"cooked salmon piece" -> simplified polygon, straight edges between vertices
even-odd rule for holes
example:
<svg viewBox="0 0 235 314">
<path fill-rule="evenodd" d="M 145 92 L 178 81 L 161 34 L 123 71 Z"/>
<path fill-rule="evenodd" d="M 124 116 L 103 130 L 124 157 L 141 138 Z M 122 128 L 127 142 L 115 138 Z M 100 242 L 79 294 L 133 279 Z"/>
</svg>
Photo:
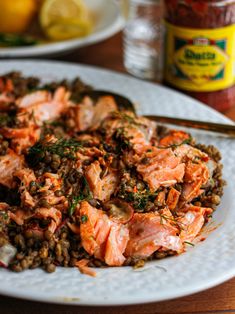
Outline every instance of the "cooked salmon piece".
<svg viewBox="0 0 235 314">
<path fill-rule="evenodd" d="M 102 121 L 108 117 L 111 113 L 117 111 L 118 109 L 115 101 L 113 97 L 111 96 L 103 96 L 99 98 L 98 101 L 95 105 L 94 110 L 94 115 L 92 121 L 91 129 L 95 129 L 100 125 Z"/>
<path fill-rule="evenodd" d="M 97 209 L 93 207 L 87 202 L 84 201 L 81 203 L 80 210 L 81 223 L 80 228 L 82 245 L 87 252 L 91 255 L 95 255 L 101 257 L 100 247 L 105 245 L 110 229 L 110 222 L 105 218 L 106 221 L 99 221 L 103 215 L 102 211 Z M 95 235 L 98 236 L 98 240 L 96 240 Z M 98 225 L 95 231 L 95 226 Z"/>
<path fill-rule="evenodd" d="M 29 186 L 32 181 L 36 181 L 36 178 L 33 170 L 28 168 L 21 168 L 23 169 L 17 170 L 14 173 L 14 177 L 16 177 L 20 180 L 20 184 L 19 189 L 21 200 L 21 205 L 24 206 L 33 208 L 36 204 L 36 203 L 34 199 L 30 194 L 28 190 Z"/>
<path fill-rule="evenodd" d="M 87 259 L 82 259 L 78 261 L 75 264 L 76 267 L 78 267 L 81 273 L 94 277 L 96 276 L 96 273 L 91 267 L 87 266 L 89 264 L 89 260 Z"/>
<path fill-rule="evenodd" d="M 182 163 L 172 169 L 168 168 L 156 170 L 150 173 L 144 174 L 143 176 L 143 180 L 147 182 L 149 186 L 151 191 L 156 191 L 160 186 L 169 187 L 175 185 L 175 184 L 183 181 L 183 179 L 185 171 L 185 164 Z"/>
<path fill-rule="evenodd" d="M 88 97 L 84 97 L 81 104 L 78 104 L 70 107 L 67 112 L 68 117 L 74 122 L 74 127 L 75 131 L 84 131 L 91 127 L 93 118 L 94 116 L 94 105 L 92 100 Z"/>
<path fill-rule="evenodd" d="M 162 205 L 167 205 L 165 204 L 166 200 L 165 197 L 166 199 L 166 191 L 161 191 L 157 194 L 156 198 L 156 202 L 157 201 L 159 205 L 164 206 Z"/>
<path fill-rule="evenodd" d="M 23 156 L 20 156 L 16 154 L 15 153 L 13 150 L 9 149 L 6 155 L 2 156 L 0 156 L 0 184 L 1 184 L 9 188 L 13 188 L 14 184 L 14 180 L 13 175 L 15 172 L 17 170 L 21 168 L 22 168 L 24 161 Z"/>
<path fill-rule="evenodd" d="M 13 102 L 14 100 L 15 99 L 11 96 L 5 93 L 1 93 L 3 94 L 0 94 L 0 110 L 7 111 L 9 107 L 8 108 L 9 103 Z"/>
<path fill-rule="evenodd" d="M 175 155 L 171 149 L 160 149 L 153 147 L 150 152 L 146 152 L 145 154 L 145 158 L 146 158 L 150 161 L 146 164 L 142 164 L 140 163 L 137 167 L 137 171 L 143 174 L 151 173 L 153 171 L 157 169 L 161 169 L 168 168 L 172 169 L 176 167 L 180 162 L 180 158 L 175 156 Z"/>
<path fill-rule="evenodd" d="M 190 135 L 184 131 L 172 130 L 170 132 L 159 141 L 159 146 L 168 147 L 166 146 L 178 145 L 190 139 Z"/>
<path fill-rule="evenodd" d="M 125 262 L 125 257 L 123 256 L 129 236 L 128 228 L 124 225 L 118 224 L 110 219 L 108 217 L 102 210 L 99 210 L 91 206 L 88 202 L 85 201 L 81 203 L 80 213 L 81 221 L 80 229 L 82 245 L 87 252 L 91 255 L 93 255 L 97 258 L 103 260 L 110 266 L 120 266 Z"/>
<path fill-rule="evenodd" d="M 105 255 L 106 248 L 106 244 L 108 239 L 112 224 L 111 220 L 108 217 L 104 212 L 100 210 L 97 214 L 98 214 L 98 218 L 94 226 L 94 236 L 98 245 L 98 248 L 95 250 L 94 255 L 97 258 L 103 260 Z"/>
<path fill-rule="evenodd" d="M 117 111 L 117 106 L 113 97 L 111 96 L 101 96 L 95 104 L 91 98 L 87 96 L 83 98 L 82 103 L 70 107 L 67 114 L 74 124 L 75 131 L 84 131 L 90 129 L 94 130 L 100 125 L 103 120 L 109 116 L 111 112 Z"/>
<path fill-rule="evenodd" d="M 137 118 L 135 117 L 132 122 L 128 122 L 124 123 L 124 133 L 126 138 L 129 139 L 130 143 L 133 147 L 134 151 L 138 153 L 145 147 L 149 145 L 152 137 L 156 129 L 156 123 L 152 121 L 147 120 L 146 118 L 142 117 Z"/>
<path fill-rule="evenodd" d="M 79 141 L 89 143 L 89 144 L 94 146 L 95 148 L 100 144 L 100 140 L 98 136 L 93 135 L 89 134 L 80 134 L 76 136 L 76 139 Z"/>
<path fill-rule="evenodd" d="M 17 99 L 16 103 L 19 108 L 26 108 L 39 104 L 39 103 L 48 102 L 52 100 L 52 96 L 50 92 L 41 90 L 40 90 L 38 91 L 37 91 L 27 94 L 21 98 Z"/>
<path fill-rule="evenodd" d="M 19 169 L 14 172 L 14 176 L 18 178 L 24 186 L 25 187 L 29 187 L 29 186 L 32 181 L 36 181 L 36 178 L 33 170 L 29 168 L 21 168 L 23 169 Z"/>
<path fill-rule="evenodd" d="M 31 125 L 28 127 L 16 129 L 14 128 L 8 128 L 6 127 L 1 129 L 0 132 L 2 135 L 8 139 L 11 139 L 11 147 L 17 154 L 21 154 L 21 153 L 26 151 L 26 149 L 32 146 L 39 140 L 41 131 L 40 130 L 36 125 Z"/>
<path fill-rule="evenodd" d="M 200 189 L 206 184 L 210 177 L 210 175 L 209 171 L 207 167 L 204 163 L 198 163 L 196 164 L 192 162 L 188 162 L 186 165 L 184 182 L 183 186 L 182 195 L 182 200 L 189 202 L 201 194 L 204 191 Z"/>
<path fill-rule="evenodd" d="M 201 160 L 205 162 L 206 162 L 209 160 L 209 156 L 207 154 L 196 148 L 186 144 L 182 144 L 174 149 L 174 153 L 177 157 L 181 158 L 182 161 L 193 160 Z"/>
<path fill-rule="evenodd" d="M 158 212 L 152 213 L 135 213 L 133 219 L 129 223 L 130 240 L 127 244 L 124 256 L 131 257 L 146 258 L 148 257 L 160 248 L 162 248 L 175 251 L 175 252 L 180 253 L 183 251 L 183 245 L 180 238 L 178 237 L 179 229 L 171 223 L 172 219 L 172 215 L 167 210 L 163 212 L 162 217 Z"/>
<path fill-rule="evenodd" d="M 4 78 L 0 77 L 0 90 L 1 94 L 3 92 L 9 93 L 7 92 L 13 92 L 14 90 L 14 86 L 12 80 L 8 78 L 6 79 L 2 79 Z"/>
<path fill-rule="evenodd" d="M 150 144 L 152 138 L 156 129 L 156 122 L 150 121 L 143 117 L 136 117 L 134 113 L 127 111 L 121 112 L 113 112 L 113 115 L 112 115 L 104 121 L 102 125 L 105 129 L 109 130 L 106 135 L 110 140 L 115 132 L 120 132 L 124 138 L 128 140 L 132 146 L 135 152 L 142 152 L 143 148 Z"/>
<path fill-rule="evenodd" d="M 187 207 L 183 209 L 182 215 L 177 221 L 178 223 L 181 227 L 180 237 L 182 241 L 183 242 L 188 241 L 186 242 L 191 242 L 194 240 L 201 230 L 205 222 L 205 217 L 204 219 L 205 214 L 210 214 L 214 211 L 212 210 L 213 209 L 194 206 L 187 206 Z M 180 212 L 179 215 L 181 214 Z"/>
<path fill-rule="evenodd" d="M 51 218 L 51 221 L 47 229 L 53 233 L 54 233 L 59 225 L 60 225 L 62 219 L 62 215 L 60 211 L 53 207 L 49 207 L 51 208 L 37 208 L 35 213 L 34 217 L 44 219 Z"/>
<path fill-rule="evenodd" d="M 97 186 L 101 179 L 100 180 L 100 175 L 102 171 L 102 170 L 98 161 L 96 161 L 87 167 L 87 168 L 85 173 L 87 181 L 88 181 L 90 188 L 95 198 L 95 194 L 99 194 L 95 192 Z"/>
<path fill-rule="evenodd" d="M 27 210 L 27 211 L 24 210 L 19 208 L 19 209 L 15 210 L 17 211 L 11 212 L 10 209 L 8 213 L 10 217 L 10 218 L 19 225 L 23 225 L 25 222 L 27 220 L 33 217 L 34 215 L 34 213 L 30 211 Z"/>
<path fill-rule="evenodd" d="M 160 149 L 153 147 L 149 149 L 144 153 L 144 159 L 147 159 L 147 163 L 142 163 L 140 162 L 137 166 L 137 171 L 143 176 L 143 180 L 147 182 L 151 190 L 153 191 L 157 190 L 160 186 L 171 186 L 177 183 L 177 182 L 181 182 L 184 176 L 185 165 L 182 163 L 180 163 L 180 158 L 174 155 L 173 151 L 170 149 Z"/>
<path fill-rule="evenodd" d="M 126 248 L 129 238 L 129 232 L 128 228 L 124 225 L 118 224 L 112 224 L 109 235 L 107 241 L 105 251 L 105 255 L 104 259 L 106 263 L 110 266 L 122 266 L 126 259 L 123 254 Z"/>
<path fill-rule="evenodd" d="M 178 203 L 180 196 L 180 192 L 176 190 L 176 189 L 172 187 L 169 192 L 167 197 L 166 204 L 170 210 L 174 210 L 176 207 Z"/>
<path fill-rule="evenodd" d="M 24 96 L 28 98 L 25 101 L 23 97 L 20 102 L 18 106 L 22 108 L 22 112 L 26 112 L 32 114 L 37 124 L 41 125 L 45 121 L 55 119 L 64 111 L 68 108 L 69 104 L 68 100 L 70 95 L 63 86 L 58 87 L 53 96 L 46 94 L 45 91 L 38 91 L 34 93 L 30 94 L 30 96 Z M 38 101 L 41 99 L 43 101 Z M 41 97 L 40 95 L 41 92 Z"/>
<path fill-rule="evenodd" d="M 118 183 L 118 178 L 117 174 L 113 171 L 109 170 L 108 174 L 106 175 L 101 179 L 100 176 L 102 172 L 99 161 L 95 161 L 90 165 L 86 168 L 85 175 L 87 180 L 91 191 L 92 191 L 93 197 L 98 199 L 102 201 L 107 201 L 114 192 Z"/>
</svg>

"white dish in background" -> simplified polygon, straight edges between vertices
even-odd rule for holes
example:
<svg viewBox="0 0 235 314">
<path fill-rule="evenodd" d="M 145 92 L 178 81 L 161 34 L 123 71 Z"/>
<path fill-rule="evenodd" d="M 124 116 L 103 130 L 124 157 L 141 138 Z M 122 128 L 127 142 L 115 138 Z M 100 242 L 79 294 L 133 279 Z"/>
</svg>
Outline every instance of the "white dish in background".
<svg viewBox="0 0 235 314">
<path fill-rule="evenodd" d="M 79 305 L 114 305 L 135 304 L 172 299 L 201 291 L 228 280 L 235 275 L 235 200 L 233 196 L 235 189 L 235 140 L 197 132 L 192 132 L 199 142 L 216 145 L 223 154 L 224 176 L 228 183 L 225 189 L 225 193 L 221 204 L 213 216 L 214 226 L 218 226 L 215 231 L 210 232 L 206 240 L 189 249 L 184 254 L 149 263 L 142 269 L 136 271 L 129 267 L 97 269 L 97 277 L 95 278 L 80 274 L 76 268 L 58 268 L 54 274 L 48 274 L 40 269 L 25 271 L 21 273 L 14 273 L 0 268 L 0 282 L 5 283 L 0 286 L 0 294 L 39 301 Z M 138 113 L 164 114 L 169 116 L 182 117 L 226 123 L 231 123 L 231 121 L 219 113 L 188 97 L 163 87 L 109 71 L 84 66 L 53 62 L 35 61 L 5 61 L 0 63 L 0 74 L 15 70 L 22 71 L 25 76 L 30 75 L 38 76 L 46 81 L 66 79 L 72 79 L 78 75 L 86 82 L 99 89 L 104 89 L 123 94 L 139 104 Z"/>
<path fill-rule="evenodd" d="M 92 9 L 98 16 L 94 31 L 89 35 L 83 38 L 73 39 L 62 41 L 57 41 L 53 43 L 52 42 L 33 46 L 17 47 L 10 47 L 4 48 L 0 47 L 0 58 L 32 57 L 41 56 L 57 55 L 90 45 L 101 41 L 110 37 L 122 29 L 124 25 L 124 20 L 121 14 L 117 3 L 113 0 L 84 0 L 88 7 Z"/>
</svg>

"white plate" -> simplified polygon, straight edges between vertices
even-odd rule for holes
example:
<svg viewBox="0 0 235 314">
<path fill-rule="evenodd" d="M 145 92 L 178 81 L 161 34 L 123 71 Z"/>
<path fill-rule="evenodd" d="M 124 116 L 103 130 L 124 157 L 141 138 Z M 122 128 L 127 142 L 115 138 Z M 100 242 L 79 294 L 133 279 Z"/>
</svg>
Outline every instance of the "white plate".
<svg viewBox="0 0 235 314">
<path fill-rule="evenodd" d="M 48 274 L 39 269 L 26 271 L 21 273 L 13 273 L 0 268 L 0 293 L 11 296 L 48 302 L 90 305 L 117 305 L 143 303 L 175 298 L 198 292 L 221 283 L 235 275 L 235 200 L 233 195 L 235 190 L 235 140 L 227 139 L 220 137 L 204 135 L 198 132 L 194 134 L 200 142 L 207 144 L 214 144 L 220 149 L 223 155 L 224 171 L 224 176 L 228 182 L 222 202 L 214 216 L 215 225 L 219 227 L 208 235 L 207 239 L 181 255 L 150 263 L 143 269 L 136 271 L 129 267 L 98 269 L 96 278 L 80 274 L 76 268 L 58 268 L 54 274 Z M 162 87 L 126 76 L 108 71 L 94 68 L 63 63 L 38 61 L 9 61 L 0 63 L 0 74 L 15 70 L 22 71 L 24 75 L 36 75 L 47 81 L 65 78 L 72 79 L 79 75 L 83 80 L 97 88 L 119 92 L 129 97 L 139 104 L 139 113 L 162 114 L 172 116 L 214 121 L 226 123 L 231 123 L 231 121 L 217 112 L 203 105 L 192 99 Z"/>
<path fill-rule="evenodd" d="M 113 35 L 122 29 L 124 25 L 124 20 L 121 15 L 120 10 L 117 3 L 113 0 L 84 0 L 89 8 L 96 12 L 98 16 L 97 22 L 94 30 L 89 36 L 82 38 L 78 39 L 74 39 L 52 43 L 48 43 L 39 45 L 23 47 L 0 48 L 0 58 L 28 57 L 55 55 L 61 54 L 70 51 L 92 44 L 96 43 L 105 39 Z"/>
</svg>

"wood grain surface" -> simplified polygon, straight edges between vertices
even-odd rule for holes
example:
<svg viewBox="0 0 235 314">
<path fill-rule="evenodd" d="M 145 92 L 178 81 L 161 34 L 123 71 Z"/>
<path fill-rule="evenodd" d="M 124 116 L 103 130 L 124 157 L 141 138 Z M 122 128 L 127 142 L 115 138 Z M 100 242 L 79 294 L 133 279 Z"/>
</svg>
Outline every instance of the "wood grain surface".
<svg viewBox="0 0 235 314">
<path fill-rule="evenodd" d="M 171 313 L 176 314 L 183 313 L 191 314 L 195 313 L 199 314 L 216 313 L 214 314 L 231 313 L 235 313 L 235 278 L 223 284 L 209 290 L 186 297 L 174 300 L 156 303 L 135 306 L 117 307 L 80 307 L 61 305 L 46 304 L 37 302 L 33 302 L 0 296 L 0 314 L 24 314 L 28 313 L 39 314 L 114 314 L 150 314 Z M 80 63 L 101 67 L 122 72 L 125 72 L 122 57 L 122 37 L 120 33 L 101 43 L 87 47 L 63 56 L 53 58 L 53 60 L 57 60 L 69 62 Z M 235 106 L 224 114 L 235 121 Z M 14 282 L 11 283 L 14 287 Z"/>
</svg>

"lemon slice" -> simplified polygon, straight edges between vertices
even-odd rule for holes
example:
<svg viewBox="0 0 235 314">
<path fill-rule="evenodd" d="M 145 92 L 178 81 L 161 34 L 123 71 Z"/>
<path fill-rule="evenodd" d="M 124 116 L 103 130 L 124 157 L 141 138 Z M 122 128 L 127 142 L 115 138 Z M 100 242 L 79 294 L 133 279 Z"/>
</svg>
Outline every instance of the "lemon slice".
<svg viewBox="0 0 235 314">
<path fill-rule="evenodd" d="M 64 40 L 73 38 L 78 37 L 84 37 L 88 35 L 91 32 L 92 28 L 92 24 L 87 20 L 70 20 L 68 21 L 64 20 L 50 25 L 46 30 L 47 36 L 51 38 L 51 39 L 60 40 Z"/>
<path fill-rule="evenodd" d="M 77 37 L 83 37 L 89 34 L 92 30 L 93 23 L 88 9 L 82 0 L 45 0 L 41 8 L 40 13 L 40 22 L 41 26 L 45 33 L 48 37 L 54 40 L 63 40 L 72 38 Z"/>
</svg>

